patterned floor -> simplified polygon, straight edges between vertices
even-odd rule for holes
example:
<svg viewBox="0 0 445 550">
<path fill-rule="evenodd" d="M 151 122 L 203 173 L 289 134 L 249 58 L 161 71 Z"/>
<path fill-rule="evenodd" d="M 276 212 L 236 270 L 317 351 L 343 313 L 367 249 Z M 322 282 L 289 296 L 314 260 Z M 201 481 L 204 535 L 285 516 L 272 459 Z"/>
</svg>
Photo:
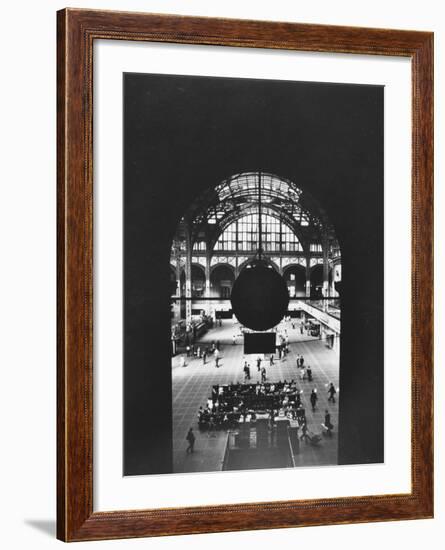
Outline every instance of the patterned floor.
<svg viewBox="0 0 445 550">
<path fill-rule="evenodd" d="M 201 342 L 221 341 L 221 356 L 218 369 L 212 357 L 204 366 L 201 359 L 188 358 L 184 367 L 180 367 L 180 356 L 173 357 L 172 364 L 173 404 L 173 431 L 174 473 L 221 471 L 227 437 L 226 432 L 217 432 L 209 437 L 206 432 L 200 433 L 197 426 L 197 412 L 200 406 L 205 406 L 213 385 L 243 382 L 243 371 L 244 357 L 249 360 L 251 368 L 251 383 L 255 383 L 259 378 L 255 362 L 256 356 L 243 356 L 243 337 L 237 336 L 236 345 L 232 345 L 232 336 L 240 331 L 231 320 L 223 320 L 222 327 L 212 329 L 202 338 Z M 275 359 L 275 366 L 269 366 L 266 360 L 267 382 L 298 379 L 298 370 L 296 366 L 296 354 L 302 354 L 305 359 L 305 366 L 310 365 L 313 373 L 313 382 L 303 381 L 299 384 L 303 391 L 302 400 L 310 432 L 321 434 L 325 409 L 329 410 L 334 428 L 332 437 L 323 437 L 321 444 L 317 447 L 301 442 L 300 452 L 294 456 L 296 466 L 316 466 L 337 464 L 338 401 L 340 393 L 336 394 L 336 404 L 328 403 L 327 384 L 332 381 L 337 389 L 339 385 L 339 352 L 328 348 L 325 341 L 305 335 L 301 335 L 298 327 L 292 328 L 291 323 L 282 323 L 282 328 L 288 331 L 290 347 L 290 352 L 284 360 Z M 185 439 L 189 427 L 193 427 L 196 438 L 194 454 L 186 454 L 187 443 Z M 309 397 L 312 388 L 317 388 L 318 400 L 316 411 L 312 412 Z"/>
</svg>

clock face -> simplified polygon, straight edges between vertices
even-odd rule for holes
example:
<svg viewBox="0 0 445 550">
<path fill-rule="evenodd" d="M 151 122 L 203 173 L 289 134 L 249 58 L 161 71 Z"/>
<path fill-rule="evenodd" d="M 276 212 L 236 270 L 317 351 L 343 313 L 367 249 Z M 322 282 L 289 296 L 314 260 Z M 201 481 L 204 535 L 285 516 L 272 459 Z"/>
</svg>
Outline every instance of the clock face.
<svg viewBox="0 0 445 550">
<path fill-rule="evenodd" d="M 289 296 L 285 280 L 266 262 L 257 260 L 250 263 L 243 269 L 234 284 L 231 295 L 231 303 L 233 312 L 240 323 L 250 329 L 258 331 L 268 330 L 276 326 L 283 318 L 287 311 L 289 300 Z"/>
</svg>

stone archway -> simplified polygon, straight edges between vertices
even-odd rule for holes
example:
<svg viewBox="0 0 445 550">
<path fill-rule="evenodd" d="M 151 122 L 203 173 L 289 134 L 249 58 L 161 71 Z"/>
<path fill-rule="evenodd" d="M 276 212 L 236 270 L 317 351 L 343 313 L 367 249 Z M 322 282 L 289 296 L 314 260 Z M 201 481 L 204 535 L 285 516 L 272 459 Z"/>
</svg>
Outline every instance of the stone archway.
<svg viewBox="0 0 445 550">
<path fill-rule="evenodd" d="M 300 264 L 290 264 L 283 269 L 283 276 L 289 291 L 290 298 L 299 297 L 306 297 L 306 271 L 305 267 Z"/>
<path fill-rule="evenodd" d="M 211 297 L 215 297 L 223 299 L 229 299 L 235 278 L 235 273 L 232 265 L 219 263 L 212 267 L 210 275 L 210 289 Z"/>
</svg>

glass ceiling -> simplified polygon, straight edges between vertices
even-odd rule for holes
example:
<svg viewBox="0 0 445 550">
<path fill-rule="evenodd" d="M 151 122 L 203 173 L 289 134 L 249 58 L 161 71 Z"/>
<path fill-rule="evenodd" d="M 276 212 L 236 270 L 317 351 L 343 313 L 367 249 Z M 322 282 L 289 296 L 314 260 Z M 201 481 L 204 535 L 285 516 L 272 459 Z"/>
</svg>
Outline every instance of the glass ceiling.
<svg viewBox="0 0 445 550">
<path fill-rule="evenodd" d="M 291 229 L 303 246 L 311 242 L 321 242 L 321 233 L 324 227 L 331 228 L 324 213 L 314 198 L 307 192 L 299 188 L 291 181 L 266 172 L 255 171 L 236 174 L 224 180 L 218 185 L 205 191 L 190 206 L 187 216 L 187 222 L 191 229 L 191 239 L 192 243 L 202 240 L 205 233 L 206 239 L 213 246 L 221 234 L 230 224 L 244 216 L 258 213 L 259 195 L 259 187 L 261 182 L 261 200 L 264 213 L 279 220 Z M 180 240 L 184 238 L 184 225 L 180 226 L 179 230 Z M 182 217 L 181 224 L 186 223 Z"/>
<path fill-rule="evenodd" d="M 277 211 L 302 226 L 308 226 L 312 220 L 313 225 L 319 221 L 300 206 L 299 200 L 303 192 L 289 181 L 268 173 L 248 172 L 238 174 L 224 181 L 215 188 L 216 199 L 201 219 L 205 219 L 208 224 L 217 224 L 223 221 L 231 221 L 233 214 L 240 215 L 247 209 L 258 204 L 259 190 L 259 184 L 261 178 L 261 195 L 264 206 Z"/>
<path fill-rule="evenodd" d="M 258 172 L 248 172 L 233 176 L 229 179 L 222 182 L 216 189 L 220 200 L 223 201 L 230 198 L 237 198 L 244 197 L 255 203 L 258 199 L 258 194 L 260 175 Z M 264 202 L 272 201 L 274 197 L 278 199 L 284 199 L 298 202 L 300 196 L 302 191 L 289 182 L 271 174 L 265 173 L 261 173 L 261 188 Z"/>
</svg>

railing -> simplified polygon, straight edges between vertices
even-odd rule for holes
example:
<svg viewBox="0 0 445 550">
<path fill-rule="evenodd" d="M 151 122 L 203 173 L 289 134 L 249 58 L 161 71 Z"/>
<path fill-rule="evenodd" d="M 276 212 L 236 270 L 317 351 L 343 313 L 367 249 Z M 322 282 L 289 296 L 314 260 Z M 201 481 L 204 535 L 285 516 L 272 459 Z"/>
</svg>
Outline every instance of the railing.
<svg viewBox="0 0 445 550">
<path fill-rule="evenodd" d="M 221 470 L 225 470 L 227 468 L 225 468 L 227 464 L 229 454 L 231 445 L 231 440 L 234 436 L 234 432 L 230 430 L 227 433 L 225 449 L 223 457 L 221 464 Z"/>
<path fill-rule="evenodd" d="M 341 331 L 340 326 L 340 321 L 339 310 L 336 310 L 337 315 L 333 315 L 327 308 L 327 304 L 330 300 L 325 299 L 323 300 L 301 300 L 300 303 L 301 309 L 311 315 L 324 325 L 333 330 L 339 335 Z"/>
<path fill-rule="evenodd" d="M 244 435 L 243 440 L 245 443 L 241 446 L 241 440 L 236 438 L 242 435 L 242 430 L 228 430 L 224 454 L 221 463 L 221 470 L 225 471 L 239 469 L 260 468 L 275 468 L 296 467 L 294 455 L 299 453 L 298 439 L 292 442 L 295 437 L 294 429 L 287 429 L 286 436 L 283 442 L 286 445 L 279 444 L 277 433 L 275 436 L 269 435 L 266 441 L 262 438 L 263 443 L 261 447 L 258 439 L 255 425 L 252 425 Z"/>
<path fill-rule="evenodd" d="M 288 438 L 289 448 L 290 462 L 292 467 L 296 467 L 295 458 L 295 454 L 299 454 L 299 449 L 298 430 L 289 426 L 288 429 Z M 296 445 L 293 445 L 295 441 Z M 298 439 L 295 439 L 295 435 L 296 437 Z"/>
<path fill-rule="evenodd" d="M 315 300 L 310 300 L 309 304 L 314 307 L 320 310 L 325 312 L 339 320 L 341 319 L 340 298 L 331 298 L 333 299 Z"/>
</svg>

